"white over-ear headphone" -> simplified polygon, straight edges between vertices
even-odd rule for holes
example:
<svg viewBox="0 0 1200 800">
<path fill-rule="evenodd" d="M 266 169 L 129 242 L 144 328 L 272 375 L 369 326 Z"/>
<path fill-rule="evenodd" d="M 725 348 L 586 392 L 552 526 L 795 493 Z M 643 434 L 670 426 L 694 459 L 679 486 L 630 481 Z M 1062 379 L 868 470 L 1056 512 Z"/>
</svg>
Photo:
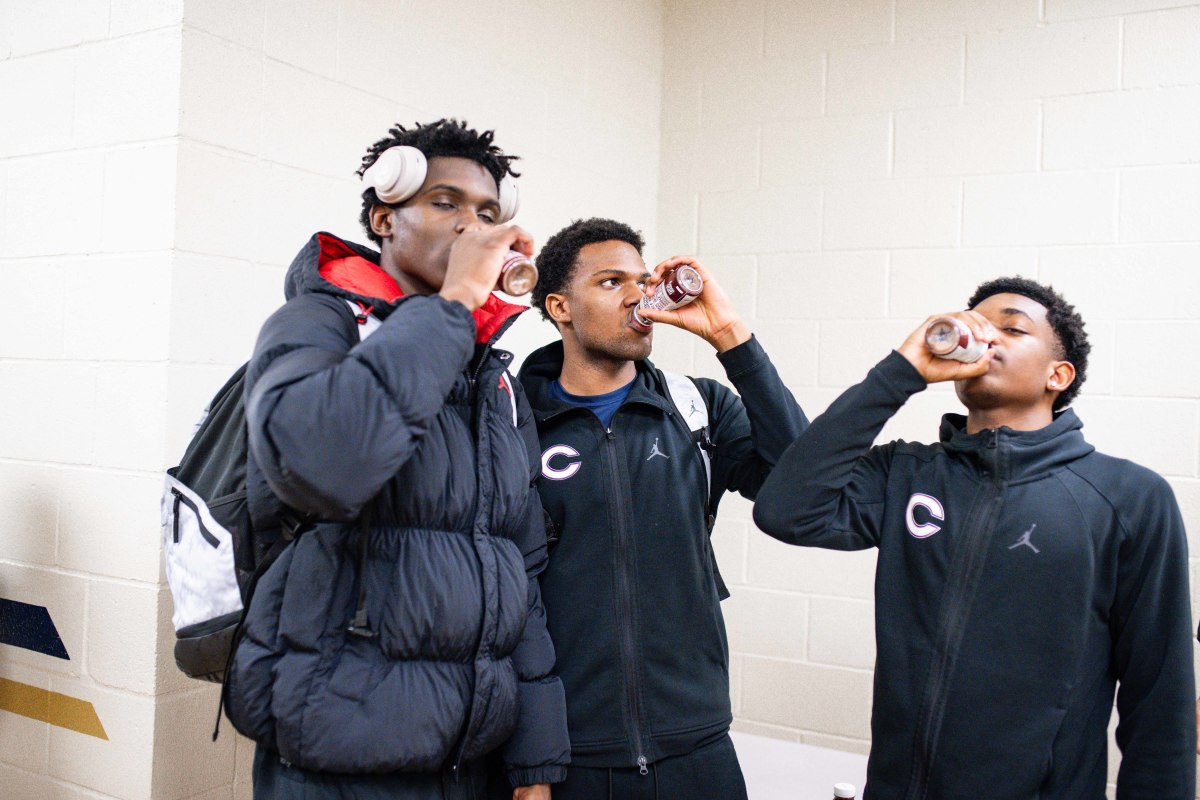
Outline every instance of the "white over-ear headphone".
<svg viewBox="0 0 1200 800">
<path fill-rule="evenodd" d="M 377 195 L 382 202 L 390 204 L 401 203 L 413 196 L 424 182 L 427 171 L 427 159 L 419 149 L 409 146 L 395 146 L 385 150 L 363 174 L 362 179 L 365 184 L 375 189 Z M 498 187 L 499 214 L 496 223 L 507 223 L 515 216 L 519 203 L 519 193 L 515 180 L 507 172 Z"/>
</svg>

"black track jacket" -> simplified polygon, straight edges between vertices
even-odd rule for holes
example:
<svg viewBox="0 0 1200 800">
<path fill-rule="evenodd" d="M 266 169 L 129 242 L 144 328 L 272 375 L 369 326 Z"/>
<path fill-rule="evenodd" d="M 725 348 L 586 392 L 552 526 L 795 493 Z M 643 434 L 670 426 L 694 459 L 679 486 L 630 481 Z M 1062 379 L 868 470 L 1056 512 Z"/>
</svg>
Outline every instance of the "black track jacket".
<svg viewBox="0 0 1200 800">
<path fill-rule="evenodd" d="M 710 548 L 703 463 L 686 424 L 649 361 L 638 362 L 634 386 L 607 431 L 591 411 L 550 399 L 547 385 L 559 376 L 564 356 L 561 341 L 532 353 L 519 374 L 536 417 L 543 455 L 539 490 L 557 541 L 540 581 L 550 630 L 558 655 L 556 670 L 566 690 L 573 765 L 628 768 L 685 752 L 726 731 L 730 723 L 727 640 L 718 600 L 723 589 Z M 712 458 L 712 497 L 717 500 L 728 489 L 753 498 L 780 454 L 807 426 L 807 419 L 754 338 L 718 356 L 742 399 L 713 379 L 696 381 L 708 405 Z"/>
<path fill-rule="evenodd" d="M 939 445 L 896 442 L 870 446 L 887 420 L 927 383 L 901 354 L 893 352 L 836 401 L 785 454 L 759 495 L 754 518 L 763 531 L 790 543 L 844 550 L 878 547 L 875 598 L 877 654 L 866 799 L 1052 800 L 1105 797 L 1107 732 L 1115 688 L 1120 722 L 1115 735 L 1123 756 L 1117 787 L 1117 798 L 1193 798 L 1195 778 L 1194 690 L 1186 536 L 1169 484 L 1149 469 L 1098 453 L 1083 438 L 1080 419 L 1068 408 L 1040 431 L 1015 431 L 1005 427 L 966 434 L 964 416 L 945 415 Z"/>
</svg>

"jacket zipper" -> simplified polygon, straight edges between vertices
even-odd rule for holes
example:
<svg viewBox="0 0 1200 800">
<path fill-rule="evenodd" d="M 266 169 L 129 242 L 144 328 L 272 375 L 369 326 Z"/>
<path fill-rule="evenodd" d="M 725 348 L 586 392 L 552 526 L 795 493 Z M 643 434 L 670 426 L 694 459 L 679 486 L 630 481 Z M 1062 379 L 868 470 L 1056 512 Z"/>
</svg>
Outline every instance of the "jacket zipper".
<svg viewBox="0 0 1200 800">
<path fill-rule="evenodd" d="M 986 449 L 991 452 L 991 478 L 972 511 L 960 547 L 965 556 L 956 563 L 958 569 L 949 576 L 946 611 L 933 652 L 934 662 L 931 666 L 925 694 L 926 699 L 918 725 L 912 776 L 905 800 L 925 800 L 932 763 L 935 756 L 951 668 L 957 657 L 972 601 L 981 560 L 986 554 L 986 537 L 994 525 L 997 504 L 1004 486 L 1005 475 L 1000 464 L 999 429 L 991 429 L 987 438 Z"/>
<path fill-rule="evenodd" d="M 627 504 L 622 500 L 626 494 L 619 465 L 616 435 L 609 427 L 605 432 L 605 443 L 604 452 L 614 493 L 616 512 L 616 538 L 617 620 L 620 631 L 622 669 L 626 691 L 626 707 L 636 754 L 635 763 L 641 775 L 648 775 L 647 759 L 640 728 L 640 709 L 634 639 L 635 607 L 632 601 L 632 567 L 630 554 L 632 550 Z"/>
<path fill-rule="evenodd" d="M 480 375 L 492 349 L 492 344 L 488 341 L 480 354 L 479 360 L 475 368 L 468 377 L 468 402 L 471 409 L 471 413 L 473 432 L 476 439 L 474 445 L 477 458 L 479 449 L 478 442 L 479 430 L 476 403 L 476 386 Z M 468 740 L 474 731 L 474 696 L 468 711 L 467 721 L 462 735 L 455 750 L 455 755 L 450 770 L 453 780 L 457 783 L 461 777 L 461 764 Z M 475 547 L 476 558 L 480 558 L 481 570 L 485 567 Z M 473 517 L 479 514 L 478 501 Z M 482 613 L 486 616 L 488 610 L 484 607 Z M 481 471 L 477 462 L 477 472 Z M 481 627 L 481 636 L 484 635 Z M 474 541 L 474 533 L 471 540 Z"/>
<path fill-rule="evenodd" d="M 486 362 L 490 354 L 492 346 L 489 341 L 484 347 L 480 354 L 478 362 L 468 379 L 469 387 L 473 390 Z M 474 394 L 472 390 L 470 395 L 473 400 Z"/>
</svg>

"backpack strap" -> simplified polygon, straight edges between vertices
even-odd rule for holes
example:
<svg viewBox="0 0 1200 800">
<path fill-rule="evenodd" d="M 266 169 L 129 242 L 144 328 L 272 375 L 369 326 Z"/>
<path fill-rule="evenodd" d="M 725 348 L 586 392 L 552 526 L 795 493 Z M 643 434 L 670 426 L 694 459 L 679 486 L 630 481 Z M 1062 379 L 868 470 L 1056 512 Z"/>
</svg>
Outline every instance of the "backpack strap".
<svg viewBox="0 0 1200 800">
<path fill-rule="evenodd" d="M 370 625 L 366 609 L 367 581 L 366 571 L 370 528 L 370 509 L 365 509 L 360 513 L 358 536 L 353 548 L 358 561 L 358 570 L 355 577 L 357 600 L 355 613 L 345 631 L 354 636 L 366 639 L 375 639 L 379 635 Z"/>
<path fill-rule="evenodd" d="M 712 495 L 712 477 L 711 454 L 715 447 L 709 435 L 710 428 L 709 409 L 706 399 L 693 378 L 680 374 L 658 370 L 660 376 L 682 421 L 687 425 L 705 468 L 706 481 L 705 492 L 705 508 L 707 529 L 710 538 L 715 525 L 715 505 Z M 708 554 L 719 600 L 728 598 L 730 593 L 721 575 L 714 551 L 708 543 Z"/>
<path fill-rule="evenodd" d="M 711 523 L 711 484 L 712 480 L 711 451 L 713 447 L 709 434 L 709 414 L 707 402 L 692 378 L 681 374 L 659 370 L 660 375 L 674 405 L 683 421 L 687 426 L 695 443 L 705 469 L 706 480 L 705 495 L 705 507 Z"/>
</svg>

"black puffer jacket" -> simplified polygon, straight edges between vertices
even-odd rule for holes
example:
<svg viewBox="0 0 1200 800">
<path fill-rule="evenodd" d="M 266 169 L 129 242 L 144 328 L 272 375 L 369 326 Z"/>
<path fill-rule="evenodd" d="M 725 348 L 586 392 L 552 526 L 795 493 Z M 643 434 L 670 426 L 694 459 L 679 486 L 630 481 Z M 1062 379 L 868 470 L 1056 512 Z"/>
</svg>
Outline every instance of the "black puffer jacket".
<svg viewBox="0 0 1200 800">
<path fill-rule="evenodd" d="M 301 768 L 343 773 L 438 770 L 480 757 L 505 742 L 504 756 L 514 785 L 561 781 L 568 758 L 564 697 L 560 681 L 549 674 L 555 660 L 536 579 L 547 558 L 542 511 L 532 485 L 538 458 L 536 433 L 528 404 L 505 370 L 511 356 L 490 346 L 520 309 L 493 298 L 475 314 L 437 296 L 399 297 L 399 288 L 378 266 L 378 253 L 317 233 L 295 259 L 286 278 L 287 303 L 264 324 L 247 376 L 247 414 L 252 460 L 280 499 L 323 520 L 299 538 L 264 575 L 253 599 L 228 683 L 229 716 L 238 730 Z M 363 341 L 349 301 L 361 308 L 373 307 L 382 324 Z M 361 610 L 366 612 L 364 636 L 347 631 Z"/>
</svg>

